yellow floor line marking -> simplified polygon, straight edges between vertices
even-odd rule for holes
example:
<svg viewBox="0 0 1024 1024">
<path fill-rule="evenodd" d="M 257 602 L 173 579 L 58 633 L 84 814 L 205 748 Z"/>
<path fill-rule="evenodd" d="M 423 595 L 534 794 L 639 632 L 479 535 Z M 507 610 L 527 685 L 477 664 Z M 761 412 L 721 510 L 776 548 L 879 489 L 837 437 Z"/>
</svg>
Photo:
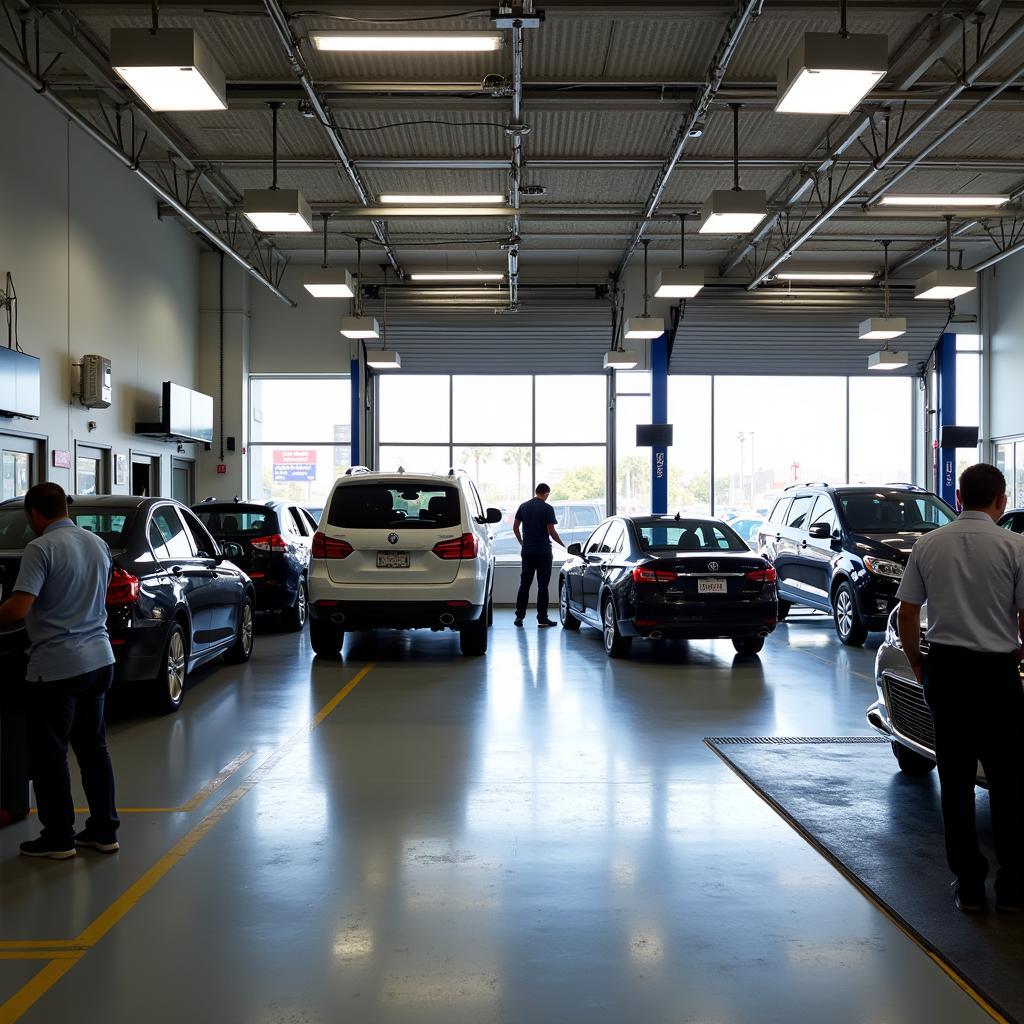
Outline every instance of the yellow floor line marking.
<svg viewBox="0 0 1024 1024">
<path fill-rule="evenodd" d="M 74 939 L 66 945 L 90 948 L 98 942 L 253 789 L 286 757 L 324 721 L 370 672 L 376 663 L 370 662 L 320 709 L 314 717 L 289 737 L 164 855 Z M 0 1007 L 0 1024 L 12 1024 L 59 980 L 83 954 L 72 958 L 53 960 Z"/>
<path fill-rule="evenodd" d="M 52 949 L 26 950 L 6 950 L 0 951 L 0 960 L 52 960 L 77 959 L 86 951 L 81 948 L 57 951 Z"/>
<path fill-rule="evenodd" d="M 227 781 L 246 763 L 255 755 L 251 752 L 246 751 L 241 753 L 221 769 L 219 773 L 207 783 L 188 801 L 177 809 L 183 812 L 192 812 Z"/>
<path fill-rule="evenodd" d="M 0 950 L 12 949 L 16 950 L 27 949 L 58 949 L 71 948 L 85 950 L 75 939 L 62 940 L 8 940 L 0 941 Z"/>
</svg>

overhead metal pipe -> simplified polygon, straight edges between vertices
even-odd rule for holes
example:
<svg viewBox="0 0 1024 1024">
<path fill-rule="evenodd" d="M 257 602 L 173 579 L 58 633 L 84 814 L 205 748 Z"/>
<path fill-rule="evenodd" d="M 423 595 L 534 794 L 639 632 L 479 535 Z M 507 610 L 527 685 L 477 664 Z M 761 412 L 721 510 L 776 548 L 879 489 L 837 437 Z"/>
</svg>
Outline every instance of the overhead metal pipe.
<svg viewBox="0 0 1024 1024">
<path fill-rule="evenodd" d="M 743 0 L 737 3 L 711 63 L 704 83 L 677 131 L 671 153 L 660 170 L 644 209 L 643 217 L 619 262 L 615 276 L 621 278 L 637 245 L 643 237 L 649 219 L 657 209 L 663 196 L 670 177 L 680 160 L 694 127 L 705 118 L 711 104 L 722 85 L 728 65 L 751 21 L 761 13 L 764 0 Z"/>
<path fill-rule="evenodd" d="M 522 111 L 523 87 L 523 29 L 521 24 L 514 23 L 512 29 L 512 88 L 511 92 L 512 110 L 512 148 L 509 175 L 509 204 L 514 210 L 508 253 L 508 276 L 509 308 L 515 310 L 518 306 L 518 288 L 519 254 L 521 220 L 519 212 L 521 201 L 521 178 L 523 163 Z M 524 7 L 524 13 L 533 5 L 528 2 Z"/>
<path fill-rule="evenodd" d="M 1019 18 L 985 57 L 976 64 L 961 81 L 949 88 L 946 94 L 925 112 L 904 136 L 874 161 L 873 165 L 826 207 L 810 225 L 800 232 L 795 241 L 790 244 L 748 283 L 748 289 L 754 289 L 784 263 L 824 226 L 839 210 L 861 192 L 893 159 L 922 134 L 949 106 L 952 101 L 975 80 L 996 64 L 1024 35 L 1024 18 Z M 945 141 L 975 113 L 986 105 L 984 100 L 937 137 L 935 145 Z M 1017 80 L 1024 68 L 1016 68 L 1010 77 L 1010 81 Z M 910 158 L 909 165 L 916 166 L 914 158 Z M 882 189 L 876 195 L 886 191 Z"/>
<path fill-rule="evenodd" d="M 371 205 L 371 195 L 342 142 L 332 114 L 324 105 L 315 87 L 297 42 L 294 38 L 287 18 L 278 0 L 263 0 L 264 5 L 296 76 L 322 128 L 330 146 L 351 182 L 360 201 L 365 206 Z M 373 225 L 374 233 L 383 246 L 388 260 L 400 278 L 405 276 L 388 238 L 386 223 L 376 220 Z"/>
<path fill-rule="evenodd" d="M 47 88 L 46 83 L 21 63 L 4 48 L 0 46 L 0 65 L 8 69 L 58 110 L 72 123 L 141 180 L 160 200 L 213 246 L 231 259 L 279 299 L 294 308 L 297 303 L 284 293 L 259 270 L 221 238 L 162 185 L 134 162 L 133 158 L 121 150 L 69 105 Z"/>
</svg>

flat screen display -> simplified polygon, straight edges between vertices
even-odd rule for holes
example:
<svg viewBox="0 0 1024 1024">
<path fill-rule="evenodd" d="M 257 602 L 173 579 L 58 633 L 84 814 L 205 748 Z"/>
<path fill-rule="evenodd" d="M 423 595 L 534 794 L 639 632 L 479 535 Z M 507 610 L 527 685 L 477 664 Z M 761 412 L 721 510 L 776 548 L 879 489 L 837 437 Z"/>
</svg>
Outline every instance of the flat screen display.
<svg viewBox="0 0 1024 1024">
<path fill-rule="evenodd" d="M 177 438 L 210 443 L 213 437 L 213 397 L 183 387 L 172 382 L 165 382 L 163 388 L 163 413 L 164 425 L 168 434 Z"/>
<path fill-rule="evenodd" d="M 673 424 L 648 424 L 646 425 L 637 425 L 636 432 L 636 446 L 641 447 L 671 447 L 673 443 Z"/>
<path fill-rule="evenodd" d="M 0 347 L 0 416 L 9 417 L 13 416 L 36 419 L 40 416 L 40 359 L 6 347 Z"/>
<path fill-rule="evenodd" d="M 945 425 L 940 428 L 940 448 L 949 449 L 976 448 L 979 440 L 979 427 Z"/>
</svg>

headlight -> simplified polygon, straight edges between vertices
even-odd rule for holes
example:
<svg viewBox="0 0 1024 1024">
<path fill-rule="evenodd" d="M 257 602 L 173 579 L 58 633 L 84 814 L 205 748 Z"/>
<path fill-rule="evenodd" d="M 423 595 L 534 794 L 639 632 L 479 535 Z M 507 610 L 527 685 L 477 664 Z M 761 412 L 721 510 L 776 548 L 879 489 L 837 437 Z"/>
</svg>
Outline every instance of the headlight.
<svg viewBox="0 0 1024 1024">
<path fill-rule="evenodd" d="M 865 567 L 874 574 L 893 579 L 901 579 L 904 572 L 904 566 L 897 562 L 872 556 L 865 556 L 863 560 Z"/>
</svg>

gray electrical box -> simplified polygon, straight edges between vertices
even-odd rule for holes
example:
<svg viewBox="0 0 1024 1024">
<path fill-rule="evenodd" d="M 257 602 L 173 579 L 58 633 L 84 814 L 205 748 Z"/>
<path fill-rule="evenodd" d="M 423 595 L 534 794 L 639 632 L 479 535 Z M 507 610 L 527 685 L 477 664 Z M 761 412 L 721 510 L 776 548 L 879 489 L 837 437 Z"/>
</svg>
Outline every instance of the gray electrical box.
<svg viewBox="0 0 1024 1024">
<path fill-rule="evenodd" d="M 112 372 L 110 359 L 93 354 L 83 356 L 81 361 L 80 398 L 81 404 L 88 408 L 109 408 L 111 404 L 112 390 Z"/>
</svg>

